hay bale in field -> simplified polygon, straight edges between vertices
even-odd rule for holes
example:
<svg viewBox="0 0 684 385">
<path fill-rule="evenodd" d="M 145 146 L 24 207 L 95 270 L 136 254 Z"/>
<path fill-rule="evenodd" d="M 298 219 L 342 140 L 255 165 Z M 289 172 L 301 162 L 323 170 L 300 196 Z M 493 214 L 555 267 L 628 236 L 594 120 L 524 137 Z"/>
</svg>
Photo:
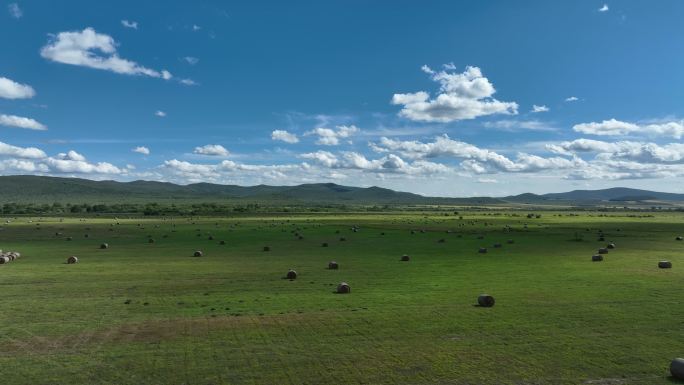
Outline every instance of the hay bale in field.
<svg viewBox="0 0 684 385">
<path fill-rule="evenodd" d="M 75 256 L 70 256 L 67 260 L 67 264 L 75 264 L 79 262 L 78 258 Z"/>
<path fill-rule="evenodd" d="M 203 252 L 199 250 L 198 250 L 193 253 L 194 258 L 195 257 L 201 257 L 203 256 Z"/>
<path fill-rule="evenodd" d="M 494 298 L 490 295 L 486 294 L 481 294 L 478 298 L 478 305 L 482 307 L 493 307 L 495 303 L 495 302 Z"/>
<path fill-rule="evenodd" d="M 481 247 L 480 249 L 479 247 L 478 253 L 483 253 L 481 254 L 487 253 L 487 248 Z"/>
<path fill-rule="evenodd" d="M 110 246 L 106 243 L 102 243 L 100 246 L 100 249 L 108 249 L 109 247 Z"/>
<path fill-rule="evenodd" d="M 512 239 L 508 239 L 507 242 L 509 244 L 514 244 L 515 241 Z"/>
<path fill-rule="evenodd" d="M 662 269 L 668 269 L 672 267 L 672 263 L 669 261 L 659 261 L 658 263 L 658 267 Z"/>
<path fill-rule="evenodd" d="M 342 237 L 338 240 L 343 242 L 346 241 L 346 238 L 344 237 Z"/>
<path fill-rule="evenodd" d="M 85 239 L 86 238 L 89 238 L 89 235 L 88 234 L 84 234 Z"/>
<path fill-rule="evenodd" d="M 327 242 L 324 242 L 320 245 L 323 247 L 328 247 L 329 246 Z"/>
<path fill-rule="evenodd" d="M 210 235 L 208 238 L 208 240 L 214 240 L 214 237 Z"/>
<path fill-rule="evenodd" d="M 264 246 L 263 249 L 264 252 L 269 252 L 271 250 L 269 246 Z"/>
<path fill-rule="evenodd" d="M 607 254 L 609 252 L 607 248 L 599 248 L 598 251 L 599 254 Z"/>
<path fill-rule="evenodd" d="M 155 243 L 155 240 L 153 238 L 149 238 L 148 241 L 148 243 L 153 244 L 151 243 Z"/>
<path fill-rule="evenodd" d="M 607 246 L 608 249 L 615 249 L 615 247 L 616 247 L 614 243 L 609 243 Z"/>
<path fill-rule="evenodd" d="M 442 238 L 443 239 L 439 239 L 438 242 L 439 243 L 445 243 L 446 241 L 446 240 Z"/>
<path fill-rule="evenodd" d="M 225 245 L 226 243 L 226 241 L 224 240 L 222 240 L 218 243 L 221 245 Z"/>
<path fill-rule="evenodd" d="M 328 269 L 332 270 L 336 270 L 339 269 L 339 266 L 337 262 L 335 261 L 330 261 L 328 265 Z"/>
<path fill-rule="evenodd" d="M 72 241 L 73 238 L 72 237 L 68 237 L 67 236 L 66 241 Z"/>
<path fill-rule="evenodd" d="M 379 235 L 384 236 L 385 234 L 385 232 L 381 232 L 381 234 Z"/>
<path fill-rule="evenodd" d="M 501 248 L 502 246 L 502 244 L 500 243 L 496 243 L 492 246 L 495 248 Z"/>
<path fill-rule="evenodd" d="M 676 239 L 677 241 L 681 241 L 684 240 L 684 237 L 680 236 L 677 236 Z"/>
<path fill-rule="evenodd" d="M 291 269 L 287 272 L 286 277 L 288 279 L 293 280 L 297 278 L 297 272 L 295 270 Z"/>
<path fill-rule="evenodd" d="M 598 262 L 603 261 L 603 256 L 599 254 L 597 254 L 592 256 L 592 261 L 594 262 Z"/>
<path fill-rule="evenodd" d="M 337 288 L 336 292 L 339 294 L 349 294 L 351 291 L 351 289 L 349 285 L 345 282 L 341 282 L 337 287 Z"/>
<path fill-rule="evenodd" d="M 10 262 L 10 258 L 6 256 L 2 256 L 1 258 L 0 256 L 0 264 L 5 264 Z"/>
<path fill-rule="evenodd" d="M 673 377 L 680 380 L 684 380 L 684 358 L 676 358 L 671 361 L 670 368 L 670 372 L 672 376 Z"/>
<path fill-rule="evenodd" d="M 407 254 L 404 255 L 401 257 L 401 261 L 409 261 L 410 259 L 409 255 L 405 255 Z"/>
</svg>

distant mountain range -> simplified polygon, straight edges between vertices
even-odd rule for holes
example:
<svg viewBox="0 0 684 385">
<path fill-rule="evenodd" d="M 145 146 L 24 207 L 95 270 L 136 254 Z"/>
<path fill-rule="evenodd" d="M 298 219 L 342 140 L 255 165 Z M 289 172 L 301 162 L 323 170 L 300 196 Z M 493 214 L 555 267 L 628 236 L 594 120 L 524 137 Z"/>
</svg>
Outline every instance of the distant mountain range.
<svg viewBox="0 0 684 385">
<path fill-rule="evenodd" d="M 377 187 L 364 188 L 343 186 L 331 183 L 307 184 L 292 186 L 270 186 L 266 185 L 250 186 L 224 185 L 205 183 L 182 185 L 164 182 L 144 181 L 122 182 L 26 175 L 28 176 L 0 176 L 0 202 L 35 203 L 50 203 L 54 202 L 73 203 L 152 202 L 168 203 L 178 201 L 186 202 L 193 201 L 214 202 L 228 200 L 247 202 L 262 202 L 304 204 L 310 203 L 351 204 L 449 204 L 472 205 L 503 205 L 510 204 L 553 205 L 595 204 L 618 205 L 627 201 L 649 201 L 684 202 L 684 194 L 675 194 L 625 188 L 614 188 L 599 190 L 577 190 L 569 192 L 538 195 L 530 193 L 506 197 L 445 198 L 429 197 Z"/>
</svg>

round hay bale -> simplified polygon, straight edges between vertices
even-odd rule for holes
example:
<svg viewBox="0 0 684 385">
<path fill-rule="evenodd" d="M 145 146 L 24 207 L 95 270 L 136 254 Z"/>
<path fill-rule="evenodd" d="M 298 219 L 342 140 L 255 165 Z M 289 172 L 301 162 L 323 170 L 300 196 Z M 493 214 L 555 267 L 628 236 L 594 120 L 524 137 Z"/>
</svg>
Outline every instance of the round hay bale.
<svg viewBox="0 0 684 385">
<path fill-rule="evenodd" d="M 335 261 L 330 261 L 328 265 L 328 269 L 332 270 L 336 270 L 339 269 L 339 264 Z"/>
<path fill-rule="evenodd" d="M 108 249 L 109 247 L 110 246 L 106 243 L 102 243 L 100 246 L 100 249 Z"/>
<path fill-rule="evenodd" d="M 337 287 L 337 288 L 336 292 L 339 294 L 349 294 L 351 291 L 351 289 L 349 285 L 345 282 L 341 282 Z"/>
<path fill-rule="evenodd" d="M 658 267 L 662 269 L 667 269 L 672 268 L 672 263 L 669 261 L 659 261 L 658 263 Z"/>
<path fill-rule="evenodd" d="M 483 253 L 481 254 L 487 253 L 487 248 L 481 247 L 480 249 L 479 247 L 478 253 Z"/>
<path fill-rule="evenodd" d="M 89 238 L 89 235 L 88 234 L 84 234 L 85 239 L 86 238 Z"/>
<path fill-rule="evenodd" d="M 684 240 L 684 237 L 680 236 L 677 236 L 676 239 L 677 241 L 681 241 Z"/>
<path fill-rule="evenodd" d="M 269 246 L 264 246 L 263 249 L 264 252 L 269 252 L 271 250 Z"/>
<path fill-rule="evenodd" d="M 598 251 L 599 254 L 606 254 L 608 253 L 608 249 L 606 248 L 599 248 Z"/>
<path fill-rule="evenodd" d="M 67 264 L 75 264 L 79 262 L 78 258 L 75 256 L 70 256 L 67 260 Z"/>
<path fill-rule="evenodd" d="M 325 242 L 320 246 L 324 247 L 328 247 L 328 243 L 326 242 Z"/>
<path fill-rule="evenodd" d="M 401 257 L 401 261 L 409 261 L 410 259 L 409 255 L 405 255 L 407 254 L 404 255 Z"/>
<path fill-rule="evenodd" d="M 199 250 L 198 250 L 193 253 L 194 258 L 195 257 L 201 257 L 203 256 L 203 252 Z"/>
<path fill-rule="evenodd" d="M 214 237 L 210 235 L 208 238 L 208 240 L 214 240 Z"/>
<path fill-rule="evenodd" d="M 500 243 L 496 243 L 492 246 L 495 248 L 501 248 L 502 246 L 502 244 Z"/>
<path fill-rule="evenodd" d="M 509 244 L 513 244 L 516 242 L 512 239 L 508 239 L 507 242 Z"/>
<path fill-rule="evenodd" d="M 490 295 L 486 294 L 481 294 L 478 298 L 478 305 L 482 307 L 493 307 L 495 303 L 495 302 L 494 298 Z"/>
<path fill-rule="evenodd" d="M 676 358 L 671 361 L 670 368 L 670 372 L 672 376 L 673 377 L 680 380 L 684 380 L 684 358 Z"/>
<path fill-rule="evenodd" d="M 224 240 L 222 240 L 218 243 L 221 245 L 225 245 L 226 243 L 226 241 Z"/>
<path fill-rule="evenodd" d="M 293 280 L 297 278 L 297 272 L 295 270 L 291 269 L 287 272 L 286 277 L 288 279 Z"/>
<path fill-rule="evenodd" d="M 148 243 L 153 244 L 151 243 L 155 243 L 155 240 L 153 238 L 149 238 L 148 241 Z"/>
<path fill-rule="evenodd" d="M 599 254 L 597 254 L 592 256 L 592 261 L 594 262 L 598 262 L 603 261 L 603 256 Z"/>
<path fill-rule="evenodd" d="M 1 258 L 0 256 L 0 264 L 5 264 L 10 262 L 10 258 L 6 256 L 2 256 Z"/>
<path fill-rule="evenodd" d="M 73 238 L 72 237 L 68 237 L 67 236 L 66 241 L 72 241 Z"/>
<path fill-rule="evenodd" d="M 607 246 L 608 249 L 615 249 L 615 247 L 616 247 L 614 243 L 609 243 Z"/>
</svg>

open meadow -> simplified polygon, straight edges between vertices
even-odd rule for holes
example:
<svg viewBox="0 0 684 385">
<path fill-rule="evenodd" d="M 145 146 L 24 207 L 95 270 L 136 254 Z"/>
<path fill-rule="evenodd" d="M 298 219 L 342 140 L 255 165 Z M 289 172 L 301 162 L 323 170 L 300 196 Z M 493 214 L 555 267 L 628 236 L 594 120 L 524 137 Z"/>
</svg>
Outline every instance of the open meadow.
<svg viewBox="0 0 684 385">
<path fill-rule="evenodd" d="M 672 358 L 684 355 L 684 243 L 675 239 L 684 233 L 684 217 L 681 213 L 631 214 L 624 212 L 539 212 L 539 219 L 516 211 L 471 211 L 458 213 L 306 214 L 186 218 L 4 218 L 0 234 L 0 250 L 20 252 L 22 257 L 0 266 L 0 383 L 19 384 L 364 384 L 673 384 L 667 368 Z M 491 294 L 497 302 L 492 308 L 476 306 L 479 294 Z M 592 262 L 592 255 L 612 241 L 615 245 L 600 262 Z M 351 294 L 335 294 L 338 283 L 348 282 Z M 660 260 L 672 261 L 672 269 L 657 268 Z M 296 280 L 284 279 L 289 269 L 297 271 Z M 337 261 L 340 269 L 328 269 L 329 261 Z M 77 264 L 65 263 L 71 255 L 78 257 Z"/>
</svg>

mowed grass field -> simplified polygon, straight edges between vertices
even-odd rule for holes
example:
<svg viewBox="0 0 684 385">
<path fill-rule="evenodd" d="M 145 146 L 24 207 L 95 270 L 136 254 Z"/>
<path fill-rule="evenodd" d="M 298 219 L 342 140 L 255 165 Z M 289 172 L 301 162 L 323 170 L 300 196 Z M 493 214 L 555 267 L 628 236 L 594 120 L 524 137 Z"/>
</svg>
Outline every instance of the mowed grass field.
<svg viewBox="0 0 684 385">
<path fill-rule="evenodd" d="M 684 243 L 674 239 L 684 233 L 684 215 L 660 214 L 640 219 L 617 213 L 605 217 L 585 212 L 576 217 L 544 211 L 539 219 L 469 212 L 462 216 L 409 213 L 193 218 L 100 219 L 18 218 L 0 229 L 0 249 L 21 251 L 22 258 L 0 267 L 0 384 L 601 384 L 673 384 L 667 368 L 672 358 L 684 356 Z M 591 256 L 610 240 L 618 246 L 600 262 L 591 262 Z M 480 293 L 493 294 L 497 303 L 492 309 L 474 306 Z M 351 295 L 333 294 L 337 283 L 349 282 Z M 664 259 L 672 261 L 673 269 L 658 269 L 657 262 Z M 297 280 L 282 279 L 290 267 L 299 273 Z M 64 264 L 71 254 L 80 258 L 77 265 Z M 597 242 L 597 229 L 603 229 L 607 242 Z M 330 260 L 339 262 L 339 270 L 326 269 Z M 204 257 L 192 257 L 194 250 L 203 250 Z M 411 256 L 410 262 L 400 262 L 403 253 Z M 478 254 L 479 247 L 488 247 L 487 254 Z"/>
</svg>

